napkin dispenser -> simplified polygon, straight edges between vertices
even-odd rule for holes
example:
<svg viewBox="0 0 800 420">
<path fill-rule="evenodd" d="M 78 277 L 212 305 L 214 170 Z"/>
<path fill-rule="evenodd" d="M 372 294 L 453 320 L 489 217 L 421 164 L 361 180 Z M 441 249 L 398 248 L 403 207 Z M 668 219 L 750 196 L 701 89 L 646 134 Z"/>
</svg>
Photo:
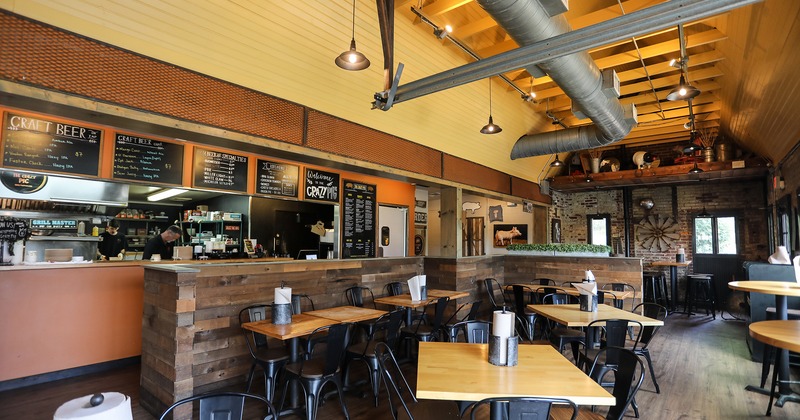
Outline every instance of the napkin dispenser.
<svg viewBox="0 0 800 420">
<path fill-rule="evenodd" d="M 579 292 L 579 310 L 587 312 L 596 312 L 597 310 L 598 299 L 597 292 L 597 285 L 594 281 L 590 282 L 586 281 L 581 283 L 571 283 Z"/>
</svg>

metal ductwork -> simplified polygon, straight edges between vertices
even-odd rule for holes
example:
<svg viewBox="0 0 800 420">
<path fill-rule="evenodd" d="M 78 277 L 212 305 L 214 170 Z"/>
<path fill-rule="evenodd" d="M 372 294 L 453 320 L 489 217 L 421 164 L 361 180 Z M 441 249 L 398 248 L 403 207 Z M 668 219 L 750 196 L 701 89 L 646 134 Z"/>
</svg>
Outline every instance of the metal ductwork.
<svg viewBox="0 0 800 420">
<path fill-rule="evenodd" d="M 511 152 L 511 159 L 581 150 L 605 146 L 623 138 L 629 133 L 635 123 L 635 112 L 632 107 L 627 112 L 617 98 L 606 96 L 603 92 L 603 82 L 601 72 L 587 52 L 583 51 L 539 63 L 538 67 L 548 73 L 551 77 L 573 101 L 573 108 L 581 110 L 595 125 L 538 134 L 521 136 L 516 142 Z M 562 15 L 551 17 L 537 0 L 476 0 L 511 37 L 519 46 L 526 46 L 571 31 L 571 27 Z"/>
</svg>

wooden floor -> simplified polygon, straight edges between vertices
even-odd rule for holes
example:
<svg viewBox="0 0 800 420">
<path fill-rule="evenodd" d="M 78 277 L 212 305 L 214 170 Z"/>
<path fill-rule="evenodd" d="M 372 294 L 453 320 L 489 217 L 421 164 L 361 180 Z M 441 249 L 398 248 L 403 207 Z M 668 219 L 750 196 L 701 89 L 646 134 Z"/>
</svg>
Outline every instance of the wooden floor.
<svg viewBox="0 0 800 420">
<path fill-rule="evenodd" d="M 744 322 L 718 320 L 712 321 L 709 317 L 674 314 L 668 318 L 666 324 L 652 344 L 651 348 L 662 393 L 656 395 L 650 379 L 646 379 L 642 389 L 637 396 L 642 419 L 741 419 L 764 418 L 769 397 L 745 391 L 745 385 L 758 383 L 761 365 L 750 361 L 745 340 L 746 328 Z M 139 406 L 138 378 L 139 372 L 138 365 L 105 373 L 70 379 L 0 393 L 0 419 L 50 419 L 59 405 L 71 399 L 100 391 L 117 391 L 132 396 L 134 420 L 146 420 L 154 418 Z M 374 408 L 370 399 L 348 394 L 346 401 L 352 419 L 390 419 L 385 394 L 382 390 L 380 407 Z M 443 420 L 457 417 L 454 404 L 447 402 L 423 402 L 418 408 L 417 418 Z M 783 408 L 773 407 L 772 419 L 800 419 L 800 403 L 787 403 Z M 326 402 L 320 409 L 319 419 L 333 419 L 344 418 L 337 400 L 333 399 Z M 405 369 L 413 386 L 415 367 L 409 364 Z M 359 370 L 353 373 L 359 377 L 364 373 Z M 630 409 L 627 418 L 634 418 Z M 793 378 L 798 373 L 793 370 Z"/>
</svg>

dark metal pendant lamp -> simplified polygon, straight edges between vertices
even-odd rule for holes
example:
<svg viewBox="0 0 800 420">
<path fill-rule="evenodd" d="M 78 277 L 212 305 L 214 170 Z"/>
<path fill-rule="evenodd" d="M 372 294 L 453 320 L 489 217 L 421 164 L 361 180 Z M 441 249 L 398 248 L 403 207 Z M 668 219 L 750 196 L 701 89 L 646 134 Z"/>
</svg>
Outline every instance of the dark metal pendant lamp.
<svg viewBox="0 0 800 420">
<path fill-rule="evenodd" d="M 356 0 L 353 0 L 352 23 L 352 36 L 349 50 L 346 51 L 340 54 L 335 60 L 336 65 L 344 70 L 353 71 L 363 70 L 369 67 L 370 61 L 360 52 L 356 51 L 356 43 L 354 37 Z"/>
<path fill-rule="evenodd" d="M 502 129 L 500 126 L 493 123 L 492 112 L 492 99 L 491 78 L 489 78 L 489 88 L 490 110 L 488 124 L 482 127 L 480 131 L 483 134 L 496 134 L 502 131 Z"/>
</svg>

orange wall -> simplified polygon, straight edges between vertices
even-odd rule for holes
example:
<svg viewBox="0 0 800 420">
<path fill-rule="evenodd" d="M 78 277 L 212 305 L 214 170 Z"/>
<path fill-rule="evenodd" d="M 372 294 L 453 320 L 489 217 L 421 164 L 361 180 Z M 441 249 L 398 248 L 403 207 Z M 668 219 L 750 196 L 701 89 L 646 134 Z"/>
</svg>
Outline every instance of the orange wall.
<svg viewBox="0 0 800 420">
<path fill-rule="evenodd" d="M 95 267 L 82 268 L 44 269 L 12 269 L 0 271 L 0 364 L 0 381 L 7 380 L 141 355 L 141 331 L 143 303 L 143 270 L 142 266 L 126 267 Z"/>
</svg>

